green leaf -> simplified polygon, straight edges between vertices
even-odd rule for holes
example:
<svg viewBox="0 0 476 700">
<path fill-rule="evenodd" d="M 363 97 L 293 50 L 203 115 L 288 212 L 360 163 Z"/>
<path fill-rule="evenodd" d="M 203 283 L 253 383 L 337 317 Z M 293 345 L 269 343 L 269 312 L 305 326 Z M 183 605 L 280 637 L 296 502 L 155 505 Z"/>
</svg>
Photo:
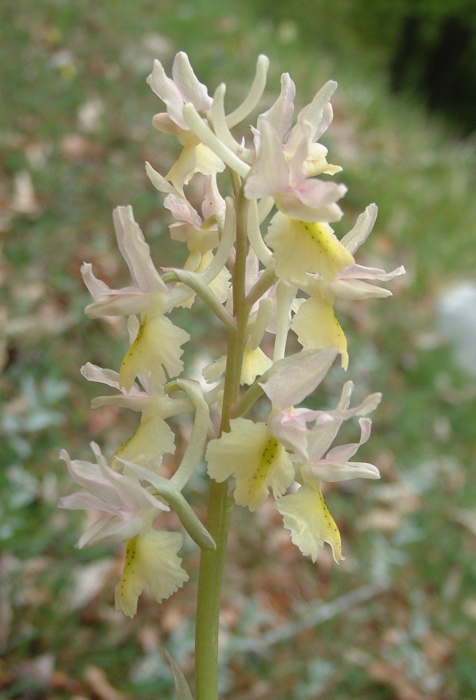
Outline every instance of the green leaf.
<svg viewBox="0 0 476 700">
<path fill-rule="evenodd" d="M 177 691 L 177 700 L 194 700 L 187 682 L 180 668 L 168 652 L 165 650 L 166 655 L 172 671 L 173 673 L 176 691 Z"/>
</svg>

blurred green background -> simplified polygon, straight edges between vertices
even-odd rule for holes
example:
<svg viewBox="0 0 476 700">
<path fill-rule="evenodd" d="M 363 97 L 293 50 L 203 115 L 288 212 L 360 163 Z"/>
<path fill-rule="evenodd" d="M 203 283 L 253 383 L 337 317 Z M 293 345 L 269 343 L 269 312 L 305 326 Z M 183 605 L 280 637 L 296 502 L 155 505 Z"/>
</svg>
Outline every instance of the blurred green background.
<svg viewBox="0 0 476 700">
<path fill-rule="evenodd" d="M 271 506 L 254 514 L 235 509 L 223 598 L 222 697 L 232 699 L 314 700 L 319 698 L 381 700 L 476 698 L 476 561 L 476 447 L 475 154 L 475 1 L 303 0 L 299 3 L 270 0 L 148 1 L 3 0 L 0 6 L 0 79 L 4 90 L 0 108 L 1 361 L 0 582 L 0 698 L 103 700 L 173 698 L 172 681 L 162 648 L 166 647 L 190 677 L 198 554 L 190 543 L 184 549 L 191 583 L 159 607 L 144 593 L 132 622 L 113 610 L 113 589 L 121 567 L 121 548 L 73 549 L 86 516 L 57 510 L 58 497 L 74 490 L 57 455 L 64 446 L 73 457 L 90 459 L 89 440 L 97 440 L 109 455 L 133 428 L 135 418 L 108 408 L 90 412 L 89 400 L 102 391 L 81 379 L 78 368 L 87 361 L 117 369 L 127 341 L 123 325 L 87 320 L 82 311 L 89 298 L 78 273 L 82 260 L 92 261 L 97 275 L 116 288 L 128 283 L 127 270 L 115 247 L 110 210 L 119 204 L 131 204 L 160 266 L 181 262 L 183 253 L 169 244 L 168 217 L 144 174 L 144 159 L 164 174 L 178 154 L 174 143 L 151 128 L 151 117 L 163 107 L 144 82 L 156 57 L 169 69 L 176 51 L 186 50 L 198 76 L 212 91 L 225 80 L 229 111 L 241 101 L 251 81 L 257 55 L 263 51 L 271 60 L 268 89 L 260 108 L 271 105 L 282 71 L 289 71 L 298 86 L 297 107 L 303 106 L 326 79 L 336 79 L 340 86 L 333 102 L 336 117 L 324 139 L 331 162 L 344 166 L 339 178 L 349 186 L 337 232 L 343 235 L 366 205 L 375 200 L 380 209 L 376 228 L 358 262 L 392 269 L 403 262 L 409 274 L 391 283 L 393 298 L 340 306 L 338 312 L 349 337 L 351 365 L 347 376 L 356 382 L 358 396 L 380 389 L 385 397 L 375 416 L 373 437 L 357 458 L 375 463 L 383 473 L 381 483 L 349 482 L 329 489 L 326 498 L 343 534 L 345 561 L 337 568 L 324 549 L 316 565 L 301 557 Z M 221 353 L 220 341 L 206 314 L 198 313 L 191 327 L 195 340 L 186 357 Z M 318 401 L 334 402 L 345 375 L 335 369 Z M 204 481 L 197 477 L 188 495 L 202 516 Z M 358 434 L 353 424 L 341 436 L 354 440 Z M 179 444 L 188 426 L 174 424 Z"/>
</svg>

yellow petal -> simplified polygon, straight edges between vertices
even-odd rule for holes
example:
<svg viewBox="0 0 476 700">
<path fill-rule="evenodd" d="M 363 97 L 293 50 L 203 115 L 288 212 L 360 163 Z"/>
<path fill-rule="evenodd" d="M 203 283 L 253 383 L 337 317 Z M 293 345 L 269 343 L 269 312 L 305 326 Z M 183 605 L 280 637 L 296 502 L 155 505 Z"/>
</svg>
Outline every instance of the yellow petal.
<svg viewBox="0 0 476 700">
<path fill-rule="evenodd" d="M 211 175 L 224 170 L 226 166 L 223 162 L 209 147 L 202 143 L 196 146 L 196 171 L 204 175 Z"/>
<path fill-rule="evenodd" d="M 143 414 L 140 425 L 134 434 L 119 447 L 114 456 L 111 466 L 114 470 L 123 466 L 116 458 L 120 458 L 146 468 L 155 469 L 161 465 L 163 453 L 173 453 L 175 450 L 174 437 L 174 433 L 163 419 L 156 415 L 151 415 Z"/>
<path fill-rule="evenodd" d="M 277 500 L 275 504 L 276 509 L 283 515 L 284 527 L 290 530 L 293 543 L 298 546 L 303 554 L 311 556 L 313 563 L 317 558 L 318 549 L 326 542 L 332 547 L 334 560 L 338 563 L 343 559 L 341 552 L 341 537 L 336 524 L 325 504 L 323 496 L 319 489 L 304 485 L 294 494 L 287 495 Z"/>
<path fill-rule="evenodd" d="M 120 385 L 129 392 L 136 377 L 140 374 L 150 373 L 152 377 L 156 377 L 163 384 L 167 380 L 163 369 L 164 366 L 171 378 L 179 375 L 183 369 L 183 362 L 179 359 L 183 353 L 181 345 L 190 339 L 189 333 L 177 327 L 166 317 L 158 315 L 149 318 L 144 316 L 136 338 L 127 352 L 122 362 L 119 375 Z"/>
<path fill-rule="evenodd" d="M 231 476 L 235 477 L 236 485 L 234 496 L 237 505 L 248 506 L 252 511 L 264 503 L 268 496 L 268 488 L 272 489 L 275 499 L 283 494 L 292 482 L 294 477 L 294 469 L 286 450 L 271 434 L 266 424 L 253 422 L 242 418 L 231 420 L 231 431 L 222 435 L 219 439 L 213 440 L 209 443 L 206 455 L 209 476 L 221 483 Z"/>
<path fill-rule="evenodd" d="M 272 360 L 266 356 L 264 352 L 259 347 L 251 351 L 249 348 L 245 348 L 243 363 L 240 382 L 243 384 L 251 385 L 253 383 L 257 376 L 260 376 L 272 366 Z"/>
<path fill-rule="evenodd" d="M 195 144 L 196 138 L 194 137 L 191 144 L 186 143 L 178 159 L 166 176 L 166 179 L 172 182 L 174 186 L 179 192 L 183 192 L 183 186 L 188 183 L 195 173 L 200 173 L 206 175 L 210 175 L 218 172 L 222 172 L 225 168 L 223 161 L 209 148 L 201 143 Z"/>
<path fill-rule="evenodd" d="M 230 287 L 230 282 L 231 274 L 225 266 L 212 281 L 209 285 L 210 288 L 221 303 L 224 303 L 227 299 Z M 200 262 L 195 271 L 201 273 L 212 263 L 214 257 L 212 252 L 208 251 L 202 255 Z"/>
<path fill-rule="evenodd" d="M 120 610 L 130 617 L 136 615 L 138 597 L 148 585 L 158 603 L 170 596 L 188 580 L 189 576 L 181 567 L 181 559 L 176 555 L 183 543 L 183 537 L 180 533 L 156 531 L 150 528 L 126 542 L 126 556 L 122 577 L 115 590 L 115 602 L 116 610 Z"/>
<path fill-rule="evenodd" d="M 279 212 L 273 217 L 265 239 L 267 244 L 273 248 L 276 261 L 276 274 L 281 278 L 301 284 L 306 284 L 306 272 L 317 273 L 330 280 L 334 280 L 339 272 L 354 262 L 353 256 L 339 241 L 328 224 L 298 221 Z"/>
<path fill-rule="evenodd" d="M 167 174 L 166 179 L 170 181 L 179 192 L 183 193 L 183 188 L 189 181 L 196 171 L 196 167 L 195 146 L 191 145 L 185 145 L 179 157 Z"/>
<path fill-rule="evenodd" d="M 302 303 L 293 319 L 291 326 L 304 350 L 315 349 L 334 348 L 342 355 L 342 367 L 347 370 L 348 364 L 347 339 L 334 313 L 333 306 L 328 300 L 312 298 Z"/>
</svg>

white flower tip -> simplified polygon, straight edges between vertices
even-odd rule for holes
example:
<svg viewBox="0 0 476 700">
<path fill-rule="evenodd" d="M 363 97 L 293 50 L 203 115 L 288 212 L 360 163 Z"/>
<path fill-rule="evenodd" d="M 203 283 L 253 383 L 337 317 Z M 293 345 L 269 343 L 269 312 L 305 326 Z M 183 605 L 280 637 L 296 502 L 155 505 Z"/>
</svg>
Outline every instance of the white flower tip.
<svg viewBox="0 0 476 700">
<path fill-rule="evenodd" d="M 225 83 L 221 83 L 216 89 L 214 95 L 214 99 L 218 99 L 219 100 L 223 98 L 226 92 L 226 85 Z"/>
<path fill-rule="evenodd" d="M 267 72 L 269 68 L 270 62 L 268 57 L 264 54 L 260 54 L 258 57 L 257 62 L 257 70 L 262 70 Z"/>
<path fill-rule="evenodd" d="M 65 449 L 61 449 L 60 453 L 59 454 L 59 458 L 68 463 L 70 460 L 69 454 L 68 453 Z"/>
<path fill-rule="evenodd" d="M 68 509 L 68 505 L 66 504 L 65 503 L 65 497 L 64 497 L 60 499 L 57 506 L 58 508 L 67 509 Z"/>
<path fill-rule="evenodd" d="M 89 362 L 88 362 L 80 368 L 80 373 L 83 377 L 89 381 L 94 381 L 95 371 L 96 370 L 101 369 Z"/>
</svg>

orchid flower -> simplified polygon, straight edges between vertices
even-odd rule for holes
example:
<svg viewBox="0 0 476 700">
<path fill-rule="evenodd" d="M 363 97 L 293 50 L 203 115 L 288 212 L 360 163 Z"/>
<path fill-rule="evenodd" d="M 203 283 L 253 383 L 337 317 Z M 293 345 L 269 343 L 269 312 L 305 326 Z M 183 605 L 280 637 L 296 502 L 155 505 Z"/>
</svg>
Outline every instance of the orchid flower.
<svg viewBox="0 0 476 700">
<path fill-rule="evenodd" d="M 168 78 L 162 65 L 159 60 L 154 61 L 152 74 L 146 80 L 156 95 L 166 104 L 167 112 L 156 114 L 153 120 L 153 124 L 158 130 L 168 134 L 176 135 L 183 148 L 181 155 L 166 176 L 182 194 L 184 187 L 196 173 L 210 175 L 224 170 L 225 164 L 218 156 L 198 139 L 190 129 L 183 117 L 183 108 L 185 104 L 191 103 L 199 114 L 205 114 L 211 108 L 212 99 L 208 94 L 207 88 L 197 80 L 187 56 L 184 52 L 179 52 L 175 57 L 172 70 L 173 79 Z"/>
<path fill-rule="evenodd" d="M 172 239 L 177 241 L 186 242 L 190 252 L 183 269 L 201 273 L 210 265 L 213 259 L 212 250 L 218 246 L 224 227 L 226 205 L 218 190 L 215 175 L 205 177 L 204 196 L 202 207 L 203 220 L 193 207 L 185 200 L 172 193 L 165 196 L 164 205 L 173 215 L 175 222 L 169 226 Z M 216 277 L 208 285 L 219 301 L 223 303 L 227 298 L 230 286 L 230 273 L 224 266 Z M 181 303 L 182 306 L 190 306 L 193 301 L 194 295 L 191 299 Z"/>
<path fill-rule="evenodd" d="M 84 264 L 81 269 L 85 283 L 95 301 L 86 307 L 86 313 L 92 318 L 110 315 L 126 316 L 130 314 L 141 314 L 141 322 L 134 339 L 123 360 L 120 373 L 121 386 L 129 390 L 138 374 L 150 371 L 156 374 L 163 385 L 166 379 L 163 366 L 171 377 L 177 376 L 183 369 L 181 346 L 191 338 L 187 332 L 177 327 L 163 315 L 190 296 L 190 290 L 183 288 L 168 289 L 151 261 L 150 250 L 138 225 L 134 219 L 131 207 L 118 207 L 113 214 L 116 234 L 120 250 L 129 268 L 134 285 L 120 290 L 111 290 L 106 284 L 95 277 L 90 264 Z"/>
<path fill-rule="evenodd" d="M 91 446 L 96 457 L 96 464 L 80 460 L 71 460 L 67 452 L 62 450 L 60 456 L 65 460 L 71 478 L 87 490 L 62 498 L 59 505 L 66 509 L 94 509 L 104 514 L 89 527 L 76 544 L 80 548 L 102 542 L 126 542 L 126 559 L 121 580 L 116 587 L 116 608 L 131 617 L 136 613 L 138 597 L 148 584 L 158 603 L 170 596 L 188 580 L 188 574 L 181 568 L 181 559 L 176 555 L 183 542 L 183 537 L 180 533 L 162 532 L 153 529 L 152 523 L 161 511 L 169 510 L 168 506 L 157 499 L 141 486 L 138 477 L 120 474 L 110 469 L 98 446 L 93 442 Z"/>
<path fill-rule="evenodd" d="M 376 479 L 380 477 L 378 469 L 372 464 L 349 461 L 361 445 L 370 438 L 371 420 L 365 417 L 359 419 L 361 430 L 360 442 L 340 446 L 329 450 L 344 420 L 371 410 L 379 403 L 380 395 L 374 395 L 354 409 L 348 409 L 353 388 L 352 382 L 347 382 L 344 386 L 341 398 L 335 412 L 329 411 L 332 420 L 324 423 L 317 423 L 308 436 L 308 460 L 303 461 L 301 456 L 297 455 L 292 458 L 295 465 L 297 480 L 302 484 L 298 491 L 284 496 L 276 501 L 275 508 L 284 516 L 284 526 L 291 531 L 292 540 L 305 555 L 310 555 L 314 562 L 317 557 L 318 548 L 326 542 L 330 543 L 336 563 L 342 559 L 340 533 L 325 503 L 322 493 L 322 481 L 334 482 L 358 478 Z"/>
<path fill-rule="evenodd" d="M 261 386 L 272 402 L 273 408 L 266 423 L 255 423 L 247 419 L 238 418 L 231 421 L 231 430 L 209 443 L 206 454 L 209 475 L 220 483 L 233 475 L 236 482 L 234 497 L 236 503 L 254 510 L 265 502 L 270 487 L 275 498 L 281 496 L 294 480 L 294 472 L 291 459 L 285 448 L 298 449 L 302 443 L 300 432 L 305 433 L 306 429 L 298 409 L 292 408 L 292 402 L 299 402 L 320 383 L 335 357 L 335 351 L 324 351 L 317 358 L 317 352 L 303 353 L 301 357 L 284 360 L 270 372 L 269 377 Z M 282 418 L 276 419 L 276 413 Z"/>
<path fill-rule="evenodd" d="M 301 113 L 294 129 L 291 133 L 286 147 L 283 146 L 283 139 L 290 125 L 294 92 L 291 80 L 283 76 L 281 94 L 273 108 L 259 118 L 258 122 L 259 140 L 258 153 L 244 184 L 244 195 L 250 199 L 258 199 L 272 195 L 279 210 L 292 219 L 309 222 L 330 222 L 340 220 L 342 212 L 336 203 L 346 192 L 346 186 L 308 178 L 308 173 L 317 174 L 316 162 L 324 158 L 323 167 L 325 168 L 325 150 L 316 149 L 315 139 L 323 133 L 330 122 L 332 112 L 329 113 L 329 101 L 337 85 L 331 80 L 316 94 L 313 100 Z M 336 172 L 335 168 L 330 167 L 330 172 Z"/>
<path fill-rule="evenodd" d="M 202 255 L 218 246 L 220 237 L 219 226 L 223 228 L 226 207 L 225 202 L 218 189 L 215 175 L 205 177 L 204 184 L 202 210 L 203 219 L 190 204 L 186 199 L 180 198 L 175 193 L 169 193 L 164 200 L 164 206 L 171 212 L 176 222 L 169 226 L 172 239 L 177 241 L 186 242 L 191 254 L 197 251 Z"/>
<path fill-rule="evenodd" d="M 366 239 L 372 230 L 377 214 L 376 204 L 371 204 L 358 218 L 356 225 L 342 240 L 339 245 L 348 254 L 350 262 L 339 270 L 336 266 L 333 276 L 321 271 L 319 275 L 306 275 L 306 279 L 297 282 L 301 289 L 309 295 L 309 299 L 301 301 L 291 325 L 304 349 L 335 347 L 342 356 L 342 367 L 347 368 L 348 363 L 347 340 L 334 312 L 334 302 L 336 298 L 351 300 L 370 298 L 383 298 L 391 296 L 392 292 L 366 281 L 388 281 L 406 272 L 403 265 L 388 273 L 378 268 L 371 268 L 355 264 L 351 256 Z"/>
<path fill-rule="evenodd" d="M 315 272 L 332 280 L 340 270 L 353 263 L 353 257 L 336 238 L 327 222 L 340 220 L 342 213 L 336 202 L 346 193 L 345 186 L 310 178 L 321 173 L 331 174 L 340 170 L 338 166 L 329 166 L 326 160 L 327 149 L 316 141 L 328 126 L 332 118 L 332 111 L 329 101 L 337 84 L 328 82 L 316 95 L 313 101 L 300 112 L 296 126 L 290 131 L 294 107 L 293 102 L 295 91 L 294 85 L 288 75 L 283 74 L 281 94 L 271 109 L 259 117 L 256 137 L 258 153 L 244 184 L 245 196 L 251 199 L 273 197 L 279 211 L 272 220 L 264 241 L 274 250 L 277 277 L 296 283 L 304 283 L 308 272 Z"/>
<path fill-rule="evenodd" d="M 138 465 L 156 469 L 160 466 L 164 453 L 175 453 L 175 435 L 165 421 L 169 417 L 191 411 L 192 407 L 187 399 L 172 399 L 165 395 L 160 384 L 154 386 L 147 375 L 141 375 L 141 381 L 145 386 L 145 391 L 141 390 L 134 381 L 127 395 L 121 387 L 119 373 L 87 363 L 81 370 L 82 375 L 90 381 L 100 382 L 118 390 L 118 394 L 107 396 L 100 396 L 93 399 L 91 408 L 96 408 L 104 406 L 118 406 L 127 408 L 141 413 L 141 422 L 135 433 L 116 450 L 112 463 L 113 468 L 117 469 L 121 463 L 117 460 L 127 460 Z"/>
</svg>

